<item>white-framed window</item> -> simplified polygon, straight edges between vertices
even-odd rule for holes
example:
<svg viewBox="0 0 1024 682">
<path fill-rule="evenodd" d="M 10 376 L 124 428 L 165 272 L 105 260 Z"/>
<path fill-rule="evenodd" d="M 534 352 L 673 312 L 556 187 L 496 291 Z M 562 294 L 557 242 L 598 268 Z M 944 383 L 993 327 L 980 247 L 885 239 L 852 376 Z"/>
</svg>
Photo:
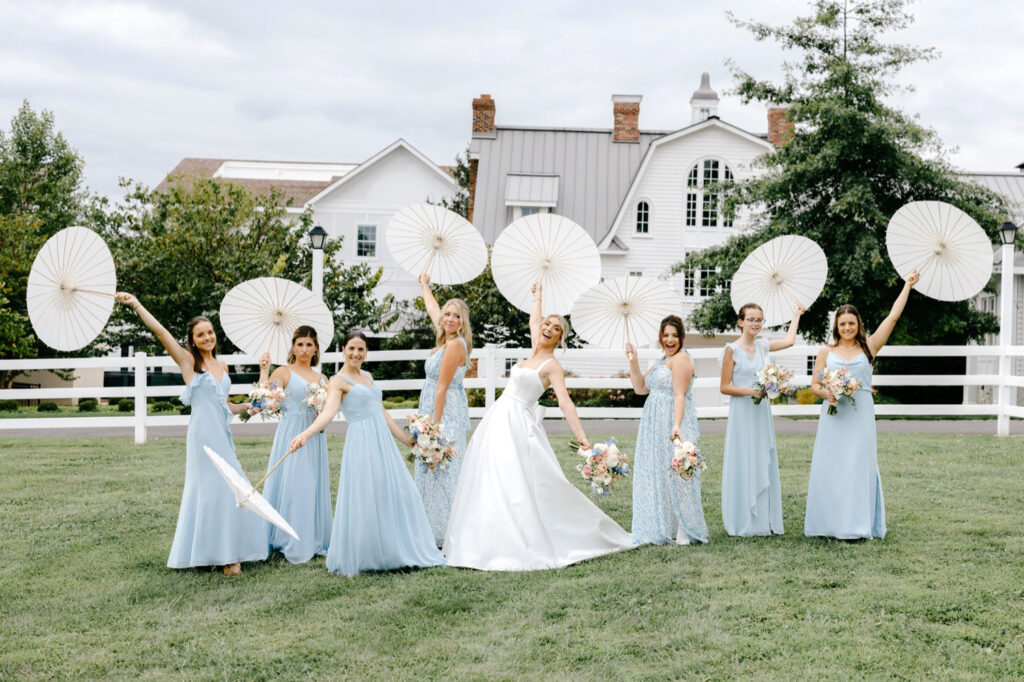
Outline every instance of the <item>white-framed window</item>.
<svg viewBox="0 0 1024 682">
<path fill-rule="evenodd" d="M 721 210 L 721 200 L 716 192 L 705 191 L 705 187 L 718 182 L 732 181 L 733 177 L 732 171 L 725 162 L 718 159 L 711 158 L 700 161 L 691 168 L 687 176 L 685 210 L 685 225 L 693 227 L 700 225 L 702 227 L 733 227 L 733 216 L 725 216 Z"/>
<path fill-rule="evenodd" d="M 647 235 L 649 233 L 650 211 L 650 207 L 648 202 L 644 200 L 638 201 L 636 212 L 636 226 L 635 230 L 637 234 Z"/>
<path fill-rule="evenodd" d="M 526 216 L 543 213 L 550 213 L 551 209 L 548 207 L 524 206 L 513 206 L 512 219 L 515 220 Z"/>
<path fill-rule="evenodd" d="M 642 277 L 643 275 L 642 271 L 629 271 L 629 273 L 628 273 L 630 277 Z"/>
<path fill-rule="evenodd" d="M 715 292 L 715 288 L 711 285 L 709 283 L 711 276 L 715 275 L 717 271 L 713 268 L 703 267 L 700 270 L 700 280 L 699 295 L 703 297 L 712 296 Z"/>
<path fill-rule="evenodd" d="M 357 225 L 356 253 L 357 257 L 375 258 L 377 254 L 377 225 L 361 225 Z"/>
<path fill-rule="evenodd" d="M 711 108 L 701 107 L 699 110 L 699 120 L 702 121 L 706 120 L 710 117 L 711 113 Z"/>
<path fill-rule="evenodd" d="M 696 291 L 696 281 L 695 272 L 692 270 L 688 270 L 683 272 L 683 296 L 694 296 Z"/>
</svg>

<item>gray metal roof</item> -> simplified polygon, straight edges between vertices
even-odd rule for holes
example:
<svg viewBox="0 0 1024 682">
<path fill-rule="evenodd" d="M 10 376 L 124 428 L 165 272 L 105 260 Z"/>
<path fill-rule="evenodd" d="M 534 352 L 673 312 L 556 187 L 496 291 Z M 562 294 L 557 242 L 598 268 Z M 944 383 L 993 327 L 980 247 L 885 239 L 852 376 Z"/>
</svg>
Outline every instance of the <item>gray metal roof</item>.
<svg viewBox="0 0 1024 682">
<path fill-rule="evenodd" d="M 596 241 L 604 235 L 628 189 L 650 143 L 670 131 L 641 131 L 637 143 L 612 142 L 612 129 L 580 129 L 497 126 L 493 137 L 476 135 L 471 139 L 470 154 L 479 160 L 473 222 L 490 245 L 511 220 L 504 195 L 509 175 L 536 175 L 559 176 L 556 212 L 582 225 Z"/>
<path fill-rule="evenodd" d="M 1024 226 L 1024 172 L 1006 172 L 1002 173 L 965 173 L 961 176 L 967 180 L 983 186 L 1003 196 L 1007 201 L 1010 214 L 1009 218 L 1019 226 Z"/>
</svg>

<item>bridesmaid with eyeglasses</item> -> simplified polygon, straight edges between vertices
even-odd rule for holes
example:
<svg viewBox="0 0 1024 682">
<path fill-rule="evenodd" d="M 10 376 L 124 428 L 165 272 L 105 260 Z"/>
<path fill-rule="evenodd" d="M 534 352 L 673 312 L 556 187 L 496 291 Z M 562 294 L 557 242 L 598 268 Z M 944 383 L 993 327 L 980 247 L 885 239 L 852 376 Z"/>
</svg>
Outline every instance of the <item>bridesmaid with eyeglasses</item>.
<svg viewBox="0 0 1024 682">
<path fill-rule="evenodd" d="M 762 390 L 754 387 L 758 372 L 769 362 L 768 353 L 790 347 L 794 344 L 802 310 L 799 306 L 794 311 L 786 336 L 781 339 L 768 340 L 758 338 L 764 324 L 764 312 L 757 303 L 747 303 L 739 309 L 737 324 L 741 331 L 740 337 L 724 347 L 721 359 L 720 393 L 730 396 L 722 472 L 722 491 L 721 504 L 723 523 L 728 536 L 756 536 L 779 535 L 784 533 L 781 506 L 781 491 L 775 435 L 770 404 Z"/>
</svg>

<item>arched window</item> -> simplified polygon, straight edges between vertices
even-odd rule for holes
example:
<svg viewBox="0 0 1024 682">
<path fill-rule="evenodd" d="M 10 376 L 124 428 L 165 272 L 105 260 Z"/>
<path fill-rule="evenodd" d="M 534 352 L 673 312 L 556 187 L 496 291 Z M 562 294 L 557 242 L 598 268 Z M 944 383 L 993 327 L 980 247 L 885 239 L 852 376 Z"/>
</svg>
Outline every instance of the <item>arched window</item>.
<svg viewBox="0 0 1024 682">
<path fill-rule="evenodd" d="M 685 207 L 685 225 L 707 227 L 733 227 L 732 217 L 722 215 L 720 208 L 720 201 L 717 193 L 703 190 L 707 186 L 720 182 L 730 181 L 734 178 L 731 170 L 725 163 L 717 159 L 704 159 L 693 166 L 688 173 Z"/>
<path fill-rule="evenodd" d="M 648 234 L 649 230 L 649 223 L 650 213 L 648 201 L 641 201 L 637 203 L 636 216 L 636 233 L 641 234 Z"/>
</svg>

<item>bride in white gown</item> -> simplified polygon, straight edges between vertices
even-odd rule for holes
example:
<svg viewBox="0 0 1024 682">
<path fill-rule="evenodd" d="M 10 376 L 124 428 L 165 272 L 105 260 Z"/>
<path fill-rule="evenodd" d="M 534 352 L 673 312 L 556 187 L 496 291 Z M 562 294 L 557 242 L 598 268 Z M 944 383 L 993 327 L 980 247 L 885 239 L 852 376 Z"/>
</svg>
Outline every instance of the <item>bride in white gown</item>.
<svg viewBox="0 0 1024 682">
<path fill-rule="evenodd" d="M 484 416 L 467 447 L 442 549 L 449 565 L 485 570 L 514 571 L 558 568 L 604 554 L 634 548 L 631 535 L 612 520 L 566 479 L 541 423 L 542 408 L 537 402 L 547 388 L 552 385 L 560 407 L 578 441 L 586 448 L 590 446 L 566 388 L 563 370 L 552 354 L 568 330 L 564 318 L 553 314 L 542 320 L 539 283 L 533 286 L 534 300 L 530 321 L 533 355 L 512 369 L 507 387 Z"/>
</svg>

